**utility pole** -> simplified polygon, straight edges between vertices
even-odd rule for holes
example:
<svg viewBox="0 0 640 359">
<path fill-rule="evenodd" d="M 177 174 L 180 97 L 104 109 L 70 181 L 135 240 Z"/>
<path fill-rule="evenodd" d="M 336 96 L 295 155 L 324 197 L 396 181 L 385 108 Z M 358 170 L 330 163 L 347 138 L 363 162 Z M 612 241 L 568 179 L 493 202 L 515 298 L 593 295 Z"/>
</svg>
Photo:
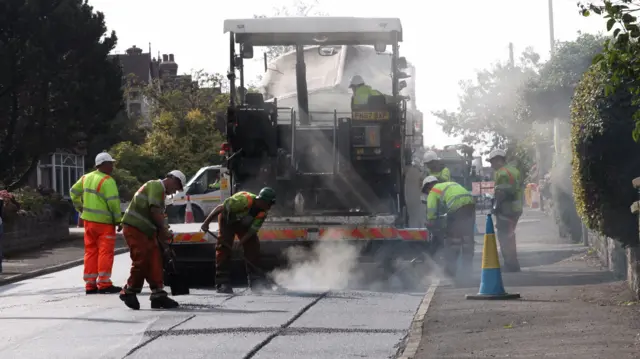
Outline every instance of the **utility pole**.
<svg viewBox="0 0 640 359">
<path fill-rule="evenodd" d="M 515 68 L 514 51 L 514 47 L 513 43 L 510 42 L 509 45 L 509 63 L 512 69 Z"/>
<path fill-rule="evenodd" d="M 548 0 L 548 6 L 549 28 L 550 50 L 551 55 L 552 57 L 555 53 L 555 46 L 554 25 L 553 4 L 553 0 Z"/>
</svg>

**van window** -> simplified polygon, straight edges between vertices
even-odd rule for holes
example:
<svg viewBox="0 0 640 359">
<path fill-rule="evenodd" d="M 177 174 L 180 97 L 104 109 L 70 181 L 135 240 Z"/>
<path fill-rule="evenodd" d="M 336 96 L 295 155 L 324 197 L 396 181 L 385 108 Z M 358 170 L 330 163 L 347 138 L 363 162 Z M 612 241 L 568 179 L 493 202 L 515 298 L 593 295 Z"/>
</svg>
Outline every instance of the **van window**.
<svg viewBox="0 0 640 359">
<path fill-rule="evenodd" d="M 197 177 L 189 187 L 189 195 L 195 195 L 204 194 L 214 192 L 219 190 L 220 186 L 220 173 L 219 169 L 209 169 L 202 172 L 200 176 Z"/>
</svg>

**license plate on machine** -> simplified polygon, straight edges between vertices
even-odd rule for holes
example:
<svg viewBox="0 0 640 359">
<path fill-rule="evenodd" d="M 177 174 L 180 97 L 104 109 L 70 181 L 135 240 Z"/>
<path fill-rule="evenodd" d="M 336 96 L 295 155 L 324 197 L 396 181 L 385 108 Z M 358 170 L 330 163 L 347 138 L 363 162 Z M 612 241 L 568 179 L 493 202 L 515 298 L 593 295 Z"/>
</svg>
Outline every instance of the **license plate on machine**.
<svg viewBox="0 0 640 359">
<path fill-rule="evenodd" d="M 358 111 L 360 112 L 353 112 L 352 115 L 352 119 L 355 120 L 371 120 L 376 121 L 385 120 L 389 120 L 390 116 L 389 112 L 382 111 L 374 112 L 362 112 Z"/>
</svg>

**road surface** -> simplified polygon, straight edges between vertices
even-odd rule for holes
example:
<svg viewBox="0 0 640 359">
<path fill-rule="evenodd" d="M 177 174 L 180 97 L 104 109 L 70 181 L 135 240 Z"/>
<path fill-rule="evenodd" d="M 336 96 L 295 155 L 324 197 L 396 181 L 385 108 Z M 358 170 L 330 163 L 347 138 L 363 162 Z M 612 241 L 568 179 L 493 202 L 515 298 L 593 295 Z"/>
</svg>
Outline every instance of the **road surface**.
<svg viewBox="0 0 640 359">
<path fill-rule="evenodd" d="M 210 290 L 192 290 L 191 295 L 175 297 L 182 305 L 179 311 L 151 311 L 148 299 L 148 290 L 139 296 L 143 308 L 137 312 L 126 308 L 116 295 L 100 295 L 86 296 L 81 284 L 82 266 L 63 271 L 0 287 L 0 320 L 3 329 L 0 333 L 0 358 L 11 358 L 148 358 L 160 356 L 171 358 L 331 358 L 387 358 L 394 355 L 407 332 L 424 293 L 400 294 L 354 291 L 323 293 L 304 295 L 254 294 L 247 290 L 240 289 L 232 296 L 218 294 Z M 115 283 L 124 283 L 130 264 L 128 253 L 116 256 L 113 278 Z"/>
</svg>

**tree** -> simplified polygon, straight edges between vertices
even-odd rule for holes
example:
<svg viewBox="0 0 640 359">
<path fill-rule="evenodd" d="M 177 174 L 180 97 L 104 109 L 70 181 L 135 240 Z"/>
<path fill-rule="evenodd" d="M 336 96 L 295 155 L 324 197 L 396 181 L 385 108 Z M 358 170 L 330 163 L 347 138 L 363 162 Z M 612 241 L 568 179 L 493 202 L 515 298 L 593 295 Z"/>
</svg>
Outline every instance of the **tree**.
<svg viewBox="0 0 640 359">
<path fill-rule="evenodd" d="M 528 150 L 523 144 L 527 138 L 531 125 L 527 116 L 523 116 L 518 112 L 523 106 L 523 98 L 519 95 L 524 83 L 537 76 L 540 56 L 531 49 L 527 49 L 522 53 L 518 64 L 494 64 L 490 69 L 478 71 L 476 81 L 469 80 L 460 82 L 462 91 L 459 108 L 454 112 L 443 110 L 432 113 L 439 118 L 438 122 L 448 135 L 463 136 L 463 142 L 471 145 L 488 144 L 493 148 L 506 147 L 511 157 L 515 159 L 516 164 L 525 178 L 532 162 Z"/>
<path fill-rule="evenodd" d="M 121 142 L 112 147 L 110 151 L 118 161 L 118 168 L 128 170 L 122 177 L 133 176 L 141 183 L 161 177 L 173 169 L 180 169 L 188 176 L 193 175 L 201 166 L 220 163 L 219 149 L 223 139 L 221 132 L 220 120 L 224 119 L 224 110 L 228 102 L 228 94 L 220 92 L 225 85 L 224 78 L 218 74 L 210 74 L 200 71 L 193 75 L 192 81 L 155 81 L 142 91 L 154 104 L 151 113 L 151 127 L 143 143 L 139 145 L 129 142 Z"/>
<path fill-rule="evenodd" d="M 493 65 L 490 69 L 478 71 L 476 81 L 468 80 L 459 82 L 463 93 L 459 96 L 460 102 L 458 110 L 454 112 L 444 110 L 435 112 L 434 115 L 439 118 L 438 122 L 443 128 L 444 132 L 450 135 L 463 136 L 463 142 L 471 144 L 477 144 L 489 142 L 494 147 L 506 145 L 510 139 L 522 138 L 522 133 L 528 129 L 522 126 L 516 117 L 518 109 L 522 101 L 519 95 L 520 90 L 525 83 L 536 75 L 539 64 L 539 55 L 528 48 L 522 55 L 519 64 L 515 65 L 498 63 Z"/>
<path fill-rule="evenodd" d="M 607 32 L 613 30 L 613 37 L 605 42 L 604 51 L 593 59 L 602 71 L 610 74 L 604 84 L 607 95 L 622 88 L 630 92 L 634 106 L 640 104 L 640 54 L 640 30 L 637 17 L 632 14 L 640 10 L 640 0 L 618 0 L 616 1 L 603 1 L 597 4 L 593 2 L 577 3 L 583 16 L 588 16 L 592 13 L 600 15 L 607 20 L 606 25 Z M 640 110 L 634 114 L 635 127 L 632 132 L 633 138 L 636 142 L 640 141 Z"/>
<path fill-rule="evenodd" d="M 553 56 L 540 67 L 539 75 L 530 80 L 523 89 L 524 102 L 528 109 L 530 117 L 536 121 L 543 122 L 552 120 L 556 118 L 568 122 L 570 117 L 570 104 L 576 87 L 591 64 L 594 57 L 602 51 L 606 37 L 580 33 L 576 40 L 559 43 L 556 48 Z"/>
<path fill-rule="evenodd" d="M 3 19 L 0 28 L 0 123 L 0 179 L 10 190 L 23 184 L 36 165 L 40 156 L 61 149 L 83 148 L 94 134 L 106 131 L 122 107 L 122 75 L 118 66 L 107 58 L 109 53 L 114 47 L 116 42 L 115 32 L 107 36 L 103 13 L 93 12 L 93 8 L 81 0 L 46 0 L 24 1 L 19 0 L 0 3 L 0 15 Z"/>
</svg>

